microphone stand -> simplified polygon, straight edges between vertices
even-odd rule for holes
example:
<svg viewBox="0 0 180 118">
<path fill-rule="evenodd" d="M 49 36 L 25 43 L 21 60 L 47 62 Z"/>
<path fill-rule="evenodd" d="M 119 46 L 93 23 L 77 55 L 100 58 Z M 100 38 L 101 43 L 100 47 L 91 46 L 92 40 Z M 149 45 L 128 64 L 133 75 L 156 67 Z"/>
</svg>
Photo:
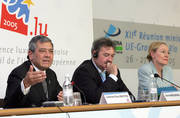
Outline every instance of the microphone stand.
<svg viewBox="0 0 180 118">
<path fill-rule="evenodd" d="M 164 80 L 169 83 L 179 88 L 180 88 L 180 86 L 177 85 L 166 79 L 162 78 L 157 74 L 155 72 L 154 76 L 155 78 L 158 77 L 162 79 L 163 80 Z"/>
<path fill-rule="evenodd" d="M 87 101 L 86 103 L 86 98 L 84 92 L 76 85 L 74 81 L 71 82 L 74 87 L 82 94 L 84 101 L 82 104 L 84 105 L 88 105 Z"/>
</svg>

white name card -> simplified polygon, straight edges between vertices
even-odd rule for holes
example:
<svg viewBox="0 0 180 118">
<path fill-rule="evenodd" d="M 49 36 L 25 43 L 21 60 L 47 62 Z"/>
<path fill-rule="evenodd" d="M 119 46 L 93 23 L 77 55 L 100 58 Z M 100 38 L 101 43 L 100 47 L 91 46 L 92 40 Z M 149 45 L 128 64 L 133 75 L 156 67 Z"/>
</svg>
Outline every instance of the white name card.
<svg viewBox="0 0 180 118">
<path fill-rule="evenodd" d="M 98 104 L 109 104 L 124 103 L 131 103 L 131 100 L 129 96 L 128 92 L 103 92 L 100 99 L 100 103 Z"/>
<path fill-rule="evenodd" d="M 180 100 L 180 91 L 168 92 L 164 92 L 166 91 L 162 92 L 161 93 L 159 102 L 160 101 L 169 101 Z"/>
</svg>

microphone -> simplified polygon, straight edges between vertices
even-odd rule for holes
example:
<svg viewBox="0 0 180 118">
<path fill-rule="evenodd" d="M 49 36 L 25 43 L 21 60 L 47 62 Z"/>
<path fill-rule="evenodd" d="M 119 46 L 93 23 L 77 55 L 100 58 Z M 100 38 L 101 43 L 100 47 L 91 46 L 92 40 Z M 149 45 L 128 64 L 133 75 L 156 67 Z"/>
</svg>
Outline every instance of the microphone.
<svg viewBox="0 0 180 118">
<path fill-rule="evenodd" d="M 81 93 L 84 99 L 83 105 L 87 105 L 89 103 L 86 102 L 86 98 L 84 92 L 76 85 L 74 81 L 71 82 L 71 83 L 73 86 L 74 87 Z"/>
<path fill-rule="evenodd" d="M 164 80 L 169 83 L 179 88 L 180 88 L 180 86 L 177 85 L 173 83 L 168 80 L 161 77 L 156 73 L 154 75 L 155 78 L 159 77 L 157 78 L 161 78 L 161 80 Z"/>
</svg>

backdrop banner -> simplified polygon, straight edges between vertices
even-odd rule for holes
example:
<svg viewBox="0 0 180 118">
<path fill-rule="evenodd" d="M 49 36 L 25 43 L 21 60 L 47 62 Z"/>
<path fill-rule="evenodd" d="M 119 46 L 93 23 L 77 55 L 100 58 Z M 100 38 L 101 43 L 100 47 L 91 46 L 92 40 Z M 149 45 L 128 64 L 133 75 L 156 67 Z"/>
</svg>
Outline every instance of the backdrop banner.
<svg viewBox="0 0 180 118">
<path fill-rule="evenodd" d="M 0 63 L 1 67 L 0 76 L 0 84 L 1 88 L 0 91 L 0 98 L 4 97 L 7 84 L 7 80 L 8 76 L 12 70 L 17 66 L 24 62 L 27 58 L 28 44 L 31 38 L 37 35 L 43 35 L 47 36 L 51 39 L 54 44 L 54 59 L 53 64 L 51 67 L 56 73 L 61 86 L 63 82 L 65 74 L 72 75 L 76 67 L 85 59 L 90 58 L 90 54 L 91 44 L 93 40 L 93 35 L 92 12 L 92 1 L 90 0 L 35 0 L 0 0 L 0 48 Z M 84 45 L 78 45 L 82 43 Z"/>
<path fill-rule="evenodd" d="M 145 63 L 149 62 L 146 58 L 148 53 L 148 48 L 150 44 L 151 43 L 157 41 L 162 41 L 167 43 L 169 48 L 170 55 L 169 56 L 169 65 L 174 69 L 180 69 L 180 58 L 180 28 L 178 27 L 171 27 L 158 25 L 144 24 L 139 23 L 125 22 L 110 20 L 98 19 L 94 19 L 93 21 L 94 35 L 95 39 L 103 36 L 111 38 L 117 45 L 116 50 L 116 55 L 114 59 L 115 63 L 117 64 L 119 68 L 123 68 L 127 69 L 138 68 Z"/>
</svg>

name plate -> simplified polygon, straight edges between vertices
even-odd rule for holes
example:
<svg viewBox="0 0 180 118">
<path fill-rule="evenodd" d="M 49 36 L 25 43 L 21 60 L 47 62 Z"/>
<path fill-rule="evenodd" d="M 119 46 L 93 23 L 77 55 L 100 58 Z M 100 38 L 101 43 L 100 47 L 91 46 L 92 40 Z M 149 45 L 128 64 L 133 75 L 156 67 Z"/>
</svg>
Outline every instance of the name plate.
<svg viewBox="0 0 180 118">
<path fill-rule="evenodd" d="M 160 99 L 159 101 L 169 101 L 180 100 L 180 91 L 175 91 L 173 92 L 161 92 Z"/>
<path fill-rule="evenodd" d="M 100 103 L 98 104 L 109 104 L 124 103 L 131 103 L 131 100 L 129 95 L 128 92 L 103 92 L 100 99 Z"/>
</svg>

